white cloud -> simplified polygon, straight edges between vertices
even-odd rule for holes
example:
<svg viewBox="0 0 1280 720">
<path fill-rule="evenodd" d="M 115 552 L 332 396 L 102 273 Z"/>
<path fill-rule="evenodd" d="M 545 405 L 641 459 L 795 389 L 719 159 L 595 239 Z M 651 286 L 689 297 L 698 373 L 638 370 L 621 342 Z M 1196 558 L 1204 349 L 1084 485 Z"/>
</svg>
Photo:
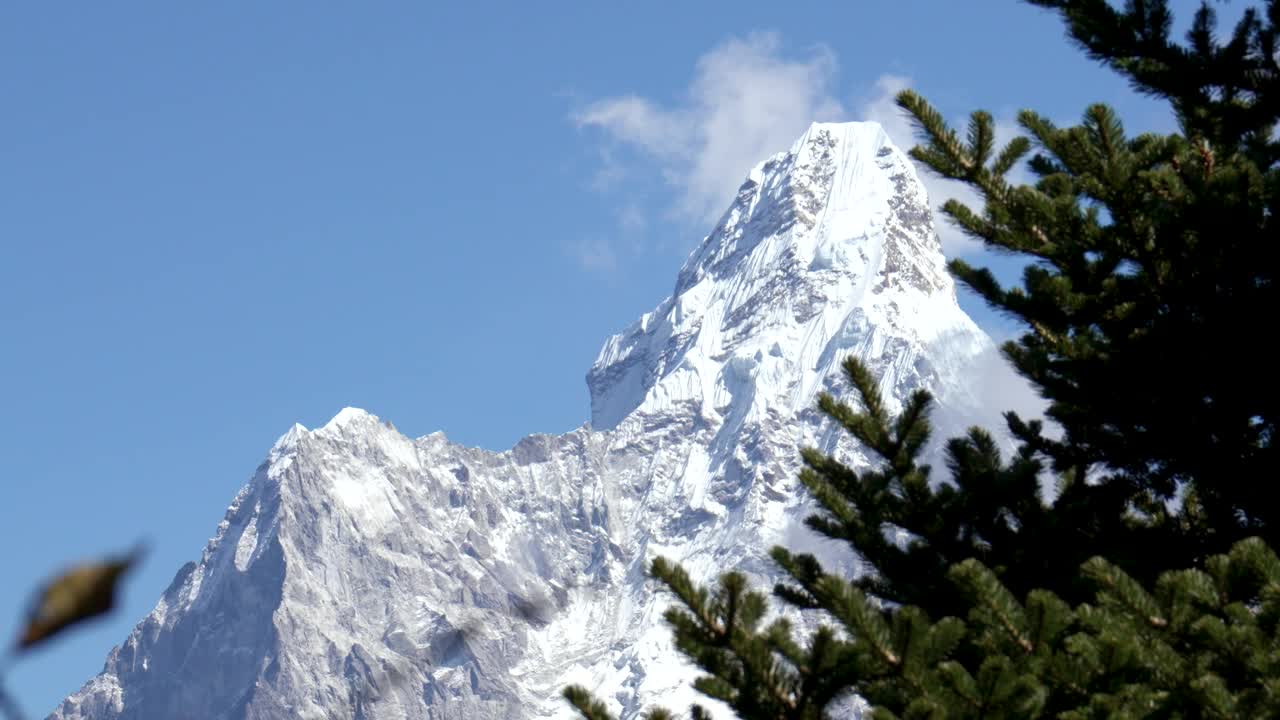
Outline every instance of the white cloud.
<svg viewBox="0 0 1280 720">
<path fill-rule="evenodd" d="M 631 94 L 596 101 L 573 115 L 578 126 L 599 128 L 617 141 L 637 147 L 658 163 L 666 180 L 678 190 L 674 210 L 683 219 L 702 224 L 713 222 L 724 209 L 753 164 L 787 147 L 815 120 L 846 120 L 845 110 L 829 91 L 837 69 L 833 54 L 820 46 L 801 59 L 783 58 L 777 33 L 760 33 L 728 40 L 698 59 L 694 75 L 683 102 L 671 108 Z"/>
<path fill-rule="evenodd" d="M 911 123 L 893 101 L 898 92 L 912 85 L 910 78 L 885 73 L 875 81 L 872 92 L 849 113 L 834 93 L 837 59 L 827 47 L 819 46 L 800 56 L 784 56 L 779 34 L 770 32 L 729 39 L 697 59 L 692 79 L 680 102 L 670 106 L 634 94 L 617 96 L 590 103 L 572 115 L 577 126 L 601 129 L 614 142 L 633 147 L 656 163 L 664 179 L 675 189 L 674 215 L 704 228 L 722 213 L 752 165 L 790 146 L 812 121 L 871 120 L 882 125 L 896 146 L 906 151 L 916 144 Z M 923 168 L 917 168 L 935 210 L 952 197 L 980 210 L 978 195 L 966 185 L 941 179 Z M 972 255 L 982 251 L 981 243 L 965 235 L 939 213 L 935 213 L 938 232 L 947 256 Z M 595 181 L 598 190 L 614 184 L 626 172 L 608 144 L 601 149 L 602 166 Z M 1005 142 L 1017 132 L 1010 118 L 997 120 L 997 142 Z M 962 132 L 967 118 L 952 121 Z"/>
</svg>

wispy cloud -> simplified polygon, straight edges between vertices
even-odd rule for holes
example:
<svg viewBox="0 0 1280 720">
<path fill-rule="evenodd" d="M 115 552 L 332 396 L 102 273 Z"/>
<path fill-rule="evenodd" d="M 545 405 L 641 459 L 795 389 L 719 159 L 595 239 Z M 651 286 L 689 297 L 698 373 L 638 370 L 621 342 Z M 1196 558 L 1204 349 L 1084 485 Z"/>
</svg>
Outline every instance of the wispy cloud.
<svg viewBox="0 0 1280 720">
<path fill-rule="evenodd" d="M 611 272 L 617 269 L 618 263 L 617 254 L 611 244 L 602 240 L 590 240 L 577 243 L 568 248 L 568 252 L 584 270 L 595 272 Z"/>
<path fill-rule="evenodd" d="M 632 203 L 628 203 L 622 207 L 618 215 L 618 223 L 622 232 L 631 235 L 645 231 L 648 224 L 648 220 L 644 212 L 639 205 Z"/>
<path fill-rule="evenodd" d="M 612 148 L 605 146 L 598 148 L 599 166 L 591 180 L 591 187 L 598 192 L 606 192 L 615 187 L 625 179 L 627 174 L 623 164 L 615 158 Z"/>
<path fill-rule="evenodd" d="M 764 32 L 725 41 L 698 58 L 682 101 L 669 106 L 631 93 L 589 102 L 571 115 L 578 127 L 600 129 L 608 139 L 600 148 L 601 164 L 593 185 L 606 190 L 630 172 L 612 149 L 624 144 L 655 163 L 661 176 L 675 190 L 671 211 L 676 218 L 704 229 L 722 213 L 750 167 L 772 154 L 788 148 L 812 121 L 868 120 L 880 123 L 896 146 L 906 151 L 917 143 L 910 121 L 894 102 L 898 92 L 912 86 L 911 78 L 888 73 L 878 77 L 869 93 L 846 109 L 834 90 L 838 63 L 832 51 L 821 45 L 798 54 L 786 54 L 778 33 Z M 951 197 L 980 209 L 980 197 L 966 185 L 941 179 L 922 167 L 918 170 L 935 210 Z M 977 254 L 983 248 L 937 212 L 937 228 L 946 254 L 951 257 Z M 1013 119 L 1006 117 L 997 119 L 997 141 L 1003 143 L 1017 134 Z M 961 129 L 966 118 L 952 120 Z"/>
<path fill-rule="evenodd" d="M 616 96 L 593 102 L 572 115 L 578 126 L 602 129 L 612 140 L 634 146 L 657 163 L 663 176 L 678 192 L 673 211 L 683 220 L 705 225 L 721 214 L 752 164 L 790 145 L 813 120 L 846 120 L 844 106 L 830 93 L 836 70 L 835 56 L 825 47 L 815 47 L 799 59 L 783 57 L 780 37 L 775 33 L 758 33 L 724 42 L 699 58 L 682 103 L 668 107 L 635 95 Z"/>
</svg>

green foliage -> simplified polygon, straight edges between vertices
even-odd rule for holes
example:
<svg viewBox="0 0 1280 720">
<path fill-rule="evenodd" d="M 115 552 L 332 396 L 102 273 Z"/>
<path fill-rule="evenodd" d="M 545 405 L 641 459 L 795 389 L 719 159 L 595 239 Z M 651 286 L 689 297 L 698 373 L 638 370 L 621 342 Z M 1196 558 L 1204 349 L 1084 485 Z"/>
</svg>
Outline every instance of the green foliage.
<svg viewBox="0 0 1280 720">
<path fill-rule="evenodd" d="M 1129 2 L 1122 12 L 1099 0 L 1031 0 L 1062 13 L 1071 35 L 1091 55 L 1127 75 L 1138 90 L 1170 101 L 1183 133 L 1127 137 L 1118 116 L 1104 105 L 1090 106 L 1078 127 L 1060 128 L 1036 113 L 1023 111 L 1018 121 L 1030 140 L 1018 138 L 996 154 L 989 114 L 973 113 L 966 143 L 914 92 L 898 96 L 927 140 L 911 154 L 935 173 L 970 184 L 986 202 L 981 213 L 950 200 L 943 211 L 969 235 L 1032 261 L 1019 288 L 1003 288 L 990 272 L 957 260 L 949 265 L 957 278 L 995 307 L 1025 322 L 1029 331 L 1003 351 L 1050 402 L 1049 414 L 1066 432 L 1056 441 L 1043 436 L 1040 427 L 1010 416 L 1011 430 L 1062 474 L 1082 477 L 1085 469 L 1103 465 L 1109 471 L 1096 486 L 1072 485 L 1073 502 L 1112 508 L 1118 501 L 1153 508 L 1180 492 L 1191 492 L 1196 522 L 1168 524 L 1178 537 L 1158 540 L 1173 567 L 1225 548 L 1238 538 L 1257 533 L 1276 544 L 1279 523 L 1265 483 L 1257 482 L 1275 467 L 1274 434 L 1277 415 L 1277 386 L 1269 353 L 1257 352 L 1258 308 L 1277 306 L 1275 213 L 1280 207 L 1280 146 L 1272 133 L 1280 111 L 1280 74 L 1275 55 L 1280 3 L 1247 10 L 1226 45 L 1213 43 L 1213 9 L 1203 5 L 1183 47 L 1169 39 L 1170 17 L 1165 2 Z M 1008 172 L 1035 147 L 1028 164 L 1036 182 L 1020 186 L 1009 183 Z"/>
<path fill-rule="evenodd" d="M 828 537 L 849 542 L 876 571 L 855 581 L 860 590 L 891 603 L 917 605 L 936 618 L 946 614 L 961 599 L 945 573 L 953 563 L 975 557 L 999 572 L 1017 591 L 1061 586 L 1090 555 L 1080 542 L 1045 544 L 1043 537 L 1078 535 L 1086 527 L 1103 527 L 1114 535 L 1127 534 L 1131 521 L 1118 503 L 1104 510 L 1067 504 L 1047 504 L 1040 498 L 1038 477 L 1043 467 L 1030 447 L 1004 462 L 991 435 L 976 429 L 947 443 L 946 454 L 953 484 L 930 483 L 931 467 L 915 462 L 929 435 L 929 394 L 919 391 L 909 398 L 898 418 L 887 418 L 876 384 L 856 357 L 845 361 L 845 374 L 861 398 L 863 413 L 824 394 L 818 405 L 880 459 L 880 464 L 861 473 L 814 449 L 804 450 L 800 479 L 824 511 L 806 520 L 810 528 Z M 798 605 L 815 608 L 811 587 L 824 577 L 812 555 L 793 555 L 781 547 L 773 549 L 773 557 L 798 584 L 777 588 L 777 594 Z M 909 541 L 897 540 L 885 530 L 906 531 Z"/>
<path fill-rule="evenodd" d="M 563 695 L 566 699 L 582 716 L 586 720 L 611 720 L 612 717 L 604 703 L 595 700 L 587 689 L 580 686 L 567 686 L 563 691 Z"/>
<path fill-rule="evenodd" d="M 983 558 L 1027 558 L 1053 551 L 1029 538 L 1025 547 L 1008 537 L 990 545 L 976 540 L 993 528 L 1017 526 L 1018 519 L 1052 517 L 1055 507 L 1006 508 L 1004 526 L 973 516 L 964 537 L 972 554 L 937 575 L 905 576 L 896 586 L 892 574 L 921 556 L 942 566 L 937 551 L 918 536 L 901 548 L 877 532 L 866 545 L 856 545 L 860 533 L 883 529 L 860 513 L 861 503 L 881 513 L 878 522 L 910 526 L 912 513 L 936 514 L 933 529 L 956 527 L 951 518 L 963 519 L 982 505 L 963 505 L 957 498 L 991 497 L 996 480 L 1006 469 L 990 461 L 995 452 L 979 433 L 952 443 L 950 463 L 958 470 L 978 464 L 988 470 L 958 489 L 933 488 L 910 479 L 927 477 L 929 469 L 914 464 L 920 446 L 902 456 L 896 450 L 927 434 L 923 403 L 913 400 L 896 419 L 876 410 L 881 404 L 864 369 L 852 359 L 846 372 L 871 409 L 859 414 L 826 398 L 822 407 L 884 459 L 881 468 L 859 474 L 840 466 L 824 476 L 813 467 L 831 459 L 807 453 L 806 482 L 828 514 L 811 525 L 832 536 L 854 541 L 857 548 L 879 548 L 878 578 L 850 581 L 824 573 L 813 557 L 775 548 L 774 557 L 797 584 L 777 588 L 777 594 L 804 608 L 819 608 L 837 624 L 820 628 L 804 651 L 791 639 L 790 625 L 781 619 L 761 629 L 764 597 L 748 591 L 742 576 L 731 573 L 713 593 L 692 583 L 680 567 L 659 558 L 651 573 L 673 591 L 681 606 L 668 611 L 679 649 L 712 676 L 698 682 L 700 692 L 727 702 L 741 718 L 820 718 L 828 702 L 852 689 L 875 707 L 873 718 L 1267 717 L 1280 710 L 1280 562 L 1259 538 L 1237 542 L 1230 555 L 1206 558 L 1200 570 L 1167 570 L 1156 581 L 1152 592 L 1114 563 L 1096 556 L 1071 573 L 1093 604 L 1081 603 L 1074 608 L 1051 590 L 1012 591 L 1001 577 L 1026 578 L 1006 568 L 1002 573 L 984 564 Z M 867 595 L 881 588 L 915 587 L 921 602 L 889 610 Z M 929 603 L 945 610 L 931 615 L 918 607 Z"/>
<path fill-rule="evenodd" d="M 964 231 L 994 248 L 1029 259 L 1021 287 L 1004 288 L 989 271 L 956 259 L 949 267 L 961 282 L 1028 328 L 1003 348 L 1007 357 L 1049 402 L 1047 414 L 1062 429 L 1061 437 L 1047 437 L 1042 424 L 1006 415 L 1020 450 L 1005 462 L 986 433 L 976 430 L 947 444 L 947 463 L 953 485 L 929 488 L 929 469 L 912 467 L 906 435 L 926 436 L 921 397 L 911 398 L 892 428 L 863 368 L 845 368 L 864 408 L 860 414 L 826 397 L 820 407 L 881 459 L 882 467 L 859 475 L 836 460 L 808 450 L 802 479 L 825 511 L 809 525 L 830 537 L 850 541 L 877 571 L 860 585 L 878 597 L 945 615 L 957 600 L 944 579 L 946 567 L 969 558 L 979 559 L 1017 594 L 1045 587 L 1074 602 L 1084 599 L 1074 571 L 1082 561 L 1101 553 L 1146 584 L 1164 570 L 1188 567 L 1250 535 L 1280 544 L 1280 517 L 1266 481 L 1279 461 L 1273 446 L 1278 398 L 1272 359 L 1259 339 L 1258 308 L 1277 306 L 1275 216 L 1280 206 L 1280 145 L 1271 134 L 1280 110 L 1275 36 L 1280 3 L 1267 2 L 1264 14 L 1249 9 L 1225 46 L 1211 44 L 1213 12 L 1202 8 L 1184 47 L 1171 43 L 1165 2 L 1130 2 L 1122 13 L 1103 2 L 1036 2 L 1060 10 L 1072 35 L 1091 55 L 1126 73 L 1140 90 L 1169 99 L 1185 133 L 1128 138 L 1116 114 L 1102 104 L 1089 107 L 1078 127 L 1061 128 L 1029 110 L 1018 117 L 1026 136 L 996 148 L 992 116 L 976 111 L 963 138 L 921 96 L 906 90 L 898 98 L 927 141 L 911 154 L 936 174 L 969 184 L 985 202 L 981 213 L 951 200 L 943 210 Z M 1036 479 L 1044 463 L 1059 479 L 1053 498 L 1041 498 Z M 1008 173 L 1026 157 L 1035 183 L 1013 185 Z M 913 540 L 901 548 L 884 537 L 884 528 L 905 530 Z M 781 554 L 777 557 L 793 574 L 809 562 Z M 784 589 L 786 599 L 804 603 L 803 594 Z M 811 566 L 798 580 L 812 582 Z"/>
<path fill-rule="evenodd" d="M 1081 574 L 1095 589 L 1095 602 L 1072 608 L 1049 591 L 1035 590 L 1019 601 L 989 569 L 974 559 L 954 565 L 948 576 L 970 600 L 966 619 L 948 617 L 932 623 L 917 607 L 885 612 L 850 584 L 829 577 L 816 588 L 818 601 L 838 623 L 839 632 L 825 626 L 814 633 L 807 649 L 796 645 L 784 620 L 761 628 L 754 609 L 742 614 L 742 608 L 763 603 L 763 597 L 747 591 L 740 575 L 727 574 L 714 594 L 696 587 L 679 568 L 661 559 L 654 561 L 654 575 L 675 587 L 680 604 L 667 612 L 681 649 L 709 674 L 696 684 L 701 692 L 726 702 L 740 717 L 749 719 L 822 718 L 827 703 L 852 687 L 873 706 L 872 718 L 972 720 L 1000 718 L 1231 718 L 1280 717 L 1280 559 L 1258 538 L 1239 541 L 1228 554 L 1207 558 L 1203 568 L 1163 573 L 1151 592 L 1115 565 L 1099 557 L 1085 563 Z M 611 717 L 582 688 L 570 688 L 565 695 L 591 720 Z M 650 718 L 671 717 L 663 711 L 651 711 Z M 694 718 L 706 713 L 695 707 Z"/>
<path fill-rule="evenodd" d="M 802 644 L 784 619 L 765 624 L 766 599 L 731 572 L 712 591 L 694 584 L 679 566 L 658 558 L 651 571 L 678 599 L 667 615 L 680 650 L 706 673 L 695 686 L 745 718 L 820 718 L 835 700 L 856 693 L 873 706 L 873 718 L 1280 718 L 1280 562 L 1268 547 L 1280 546 L 1280 505 L 1271 502 L 1278 392 L 1272 356 L 1265 346 L 1265 309 L 1280 306 L 1276 293 L 1280 147 L 1272 132 L 1280 114 L 1280 0 L 1248 9 L 1226 42 L 1216 41 L 1213 10 L 1202 4 L 1183 46 L 1171 41 L 1167 1 L 1129 0 L 1119 9 L 1104 0 L 1028 0 L 1062 15 L 1071 38 L 1093 58 L 1127 76 L 1137 90 L 1171 103 L 1180 133 L 1130 137 L 1110 107 L 1091 105 L 1077 126 L 1062 128 L 1030 110 L 1017 117 L 1024 136 L 997 148 L 992 116 L 975 111 L 962 135 L 919 95 L 907 90 L 897 97 L 925 139 L 911 154 L 930 171 L 973 187 L 984 203 L 978 210 L 953 200 L 942 207 L 949 219 L 990 248 L 1028 259 L 1020 287 L 1004 287 L 990 271 L 953 259 L 949 267 L 958 280 L 1026 328 L 1003 352 L 1049 403 L 1047 414 L 1062 432 L 1047 435 L 1043 423 L 1005 415 L 1018 450 L 1005 459 L 991 436 L 978 428 L 945 444 L 946 482 L 917 460 L 930 435 L 928 394 L 916 392 L 892 418 L 871 372 L 854 358 L 844 365 L 857 407 L 823 395 L 818 407 L 873 455 L 875 466 L 860 471 L 810 448 L 799 479 L 820 508 L 806 523 L 816 532 L 851 545 L 873 570 L 853 581 L 827 573 L 814 556 L 775 548 L 771 556 L 790 578 L 774 596 L 827 621 Z M 1009 178 L 1023 162 L 1034 182 L 1020 185 Z M 1047 473 L 1058 479 L 1055 492 L 1043 494 L 1039 479 Z"/>
</svg>

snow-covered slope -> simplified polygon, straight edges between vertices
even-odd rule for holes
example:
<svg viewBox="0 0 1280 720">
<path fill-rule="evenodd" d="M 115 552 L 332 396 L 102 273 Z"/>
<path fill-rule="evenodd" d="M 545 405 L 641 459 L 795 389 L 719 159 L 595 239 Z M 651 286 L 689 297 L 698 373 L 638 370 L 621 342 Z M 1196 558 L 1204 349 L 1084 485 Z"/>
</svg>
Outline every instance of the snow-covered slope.
<svg viewBox="0 0 1280 720">
<path fill-rule="evenodd" d="M 458 446 L 437 433 L 413 440 L 363 410 L 345 409 L 319 430 L 296 426 L 281 438 L 230 508 L 199 561 L 183 567 L 154 610 L 108 658 L 105 669 L 53 712 L 53 718 L 538 718 L 570 715 L 557 693 L 568 682 L 587 684 L 626 718 L 653 700 L 681 708 L 695 697 L 687 685 L 693 674 L 672 648 L 660 614 L 667 601 L 644 576 L 648 560 L 665 553 L 705 580 L 733 567 L 751 573 L 764 587 L 774 572 L 765 553 L 775 543 L 818 545 L 799 525 L 809 508 L 796 480 L 799 448 L 808 444 L 860 457 L 812 408 L 816 392 L 843 390 L 839 364 L 851 352 L 870 362 L 895 404 L 914 388 L 927 387 L 939 398 L 944 426 L 974 416 L 980 407 L 969 369 L 992 344 L 957 306 L 921 185 L 911 164 L 876 124 L 815 124 L 790 148 L 754 168 L 720 223 L 682 267 L 672 296 L 606 344 L 588 374 L 592 422 L 564 435 L 532 435 L 503 453 Z M 854 572 L 853 557 L 831 556 Z"/>
</svg>

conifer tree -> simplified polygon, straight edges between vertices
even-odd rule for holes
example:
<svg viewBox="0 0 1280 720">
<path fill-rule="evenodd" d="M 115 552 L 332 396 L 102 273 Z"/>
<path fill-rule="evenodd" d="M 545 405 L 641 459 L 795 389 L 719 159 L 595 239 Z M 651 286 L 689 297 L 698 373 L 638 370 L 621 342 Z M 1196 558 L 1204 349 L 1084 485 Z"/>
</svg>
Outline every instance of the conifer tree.
<svg viewBox="0 0 1280 720">
<path fill-rule="evenodd" d="M 853 581 L 826 573 L 814 557 L 776 548 L 772 556 L 793 580 L 774 595 L 828 622 L 801 643 L 785 618 L 765 623 L 767 599 L 732 572 L 712 590 L 699 587 L 678 566 L 658 558 L 650 570 L 679 600 L 667 614 L 679 649 L 707 673 L 695 686 L 747 718 L 820 718 L 832 701 L 855 692 L 874 706 L 876 718 L 1280 717 L 1280 563 L 1266 546 L 1280 546 L 1280 507 L 1271 502 L 1278 385 L 1267 345 L 1267 313 L 1276 306 L 1277 210 L 1280 203 L 1280 145 L 1272 133 L 1280 111 L 1280 1 L 1248 9 L 1226 42 L 1218 42 L 1213 7 L 1203 4 L 1183 46 L 1171 40 L 1167 1 L 1128 0 L 1120 10 L 1102 0 L 1028 0 L 1062 15 L 1071 38 L 1091 57 L 1127 76 L 1138 91 L 1170 102 L 1180 132 L 1129 137 L 1112 109 L 1092 105 L 1077 127 L 1060 128 L 1030 110 L 1018 116 L 1026 135 L 997 150 L 991 115 L 975 112 L 962 139 L 921 96 L 907 90 L 897 98 L 927 140 L 911 154 L 932 172 L 971 185 L 985 202 L 980 212 L 951 200 L 942 209 L 965 233 L 1030 260 L 1020 288 L 1004 288 L 989 271 L 953 260 L 949 268 L 960 281 L 1027 328 L 1003 352 L 1049 402 L 1048 415 L 1063 431 L 1049 438 L 1040 423 L 1006 415 L 1019 449 L 1005 460 L 988 434 L 978 429 L 946 443 L 947 478 L 917 462 L 928 437 L 928 394 L 916 393 L 892 419 L 870 374 L 854 359 L 844 366 L 861 408 L 823 396 L 819 407 L 881 460 L 861 473 L 814 450 L 805 451 L 801 480 L 822 508 L 809 527 L 854 546 L 874 571 Z M 1024 159 L 1037 180 L 1029 186 L 1010 183 L 1008 173 Z M 579 688 L 568 694 L 589 718 L 605 716 Z M 1038 477 L 1047 469 L 1059 481 L 1050 498 L 1041 494 Z"/>
<path fill-rule="evenodd" d="M 1089 55 L 1128 76 L 1136 90 L 1169 101 L 1181 133 L 1127 137 L 1116 113 L 1101 104 L 1088 108 L 1081 126 L 1061 129 L 1036 112 L 1021 112 L 1018 121 L 1038 150 L 1028 165 L 1039 180 L 1032 186 L 1014 186 L 1005 179 L 1010 167 L 1030 149 L 1019 140 L 995 154 L 991 116 L 975 112 L 963 143 L 914 92 L 898 97 L 929 140 L 912 155 L 933 171 L 973 186 L 986 201 L 981 215 L 952 200 L 943 211 L 963 229 L 992 247 L 1031 259 L 1020 288 L 1003 288 L 989 272 L 954 259 L 952 274 L 996 308 L 1024 322 L 1029 332 L 1004 347 L 1005 354 L 1050 403 L 1048 415 L 1065 430 L 1062 439 L 1050 440 L 1037 426 L 1009 417 L 1012 432 L 1065 479 L 1063 504 L 1098 507 L 1097 521 L 1107 529 L 1116 510 L 1135 502 L 1163 521 L 1162 503 L 1187 492 L 1190 512 L 1169 528 L 1178 534 L 1158 540 L 1173 568 L 1225 548 L 1245 534 L 1259 533 L 1273 543 L 1280 539 L 1280 509 L 1271 501 L 1278 384 L 1258 312 L 1277 305 L 1275 212 L 1280 204 L 1280 145 L 1272 132 L 1280 113 L 1277 31 L 1280 3 L 1248 9 L 1225 44 L 1216 43 L 1214 9 L 1205 3 L 1196 14 L 1185 46 L 1171 42 L 1168 3 L 1129 1 L 1122 13 L 1101 0 L 1031 0 L 1062 13 L 1072 37 Z M 1090 469 L 1103 473 L 1096 485 L 1083 482 Z M 1103 533 L 1100 544 L 1118 547 Z"/>
</svg>

